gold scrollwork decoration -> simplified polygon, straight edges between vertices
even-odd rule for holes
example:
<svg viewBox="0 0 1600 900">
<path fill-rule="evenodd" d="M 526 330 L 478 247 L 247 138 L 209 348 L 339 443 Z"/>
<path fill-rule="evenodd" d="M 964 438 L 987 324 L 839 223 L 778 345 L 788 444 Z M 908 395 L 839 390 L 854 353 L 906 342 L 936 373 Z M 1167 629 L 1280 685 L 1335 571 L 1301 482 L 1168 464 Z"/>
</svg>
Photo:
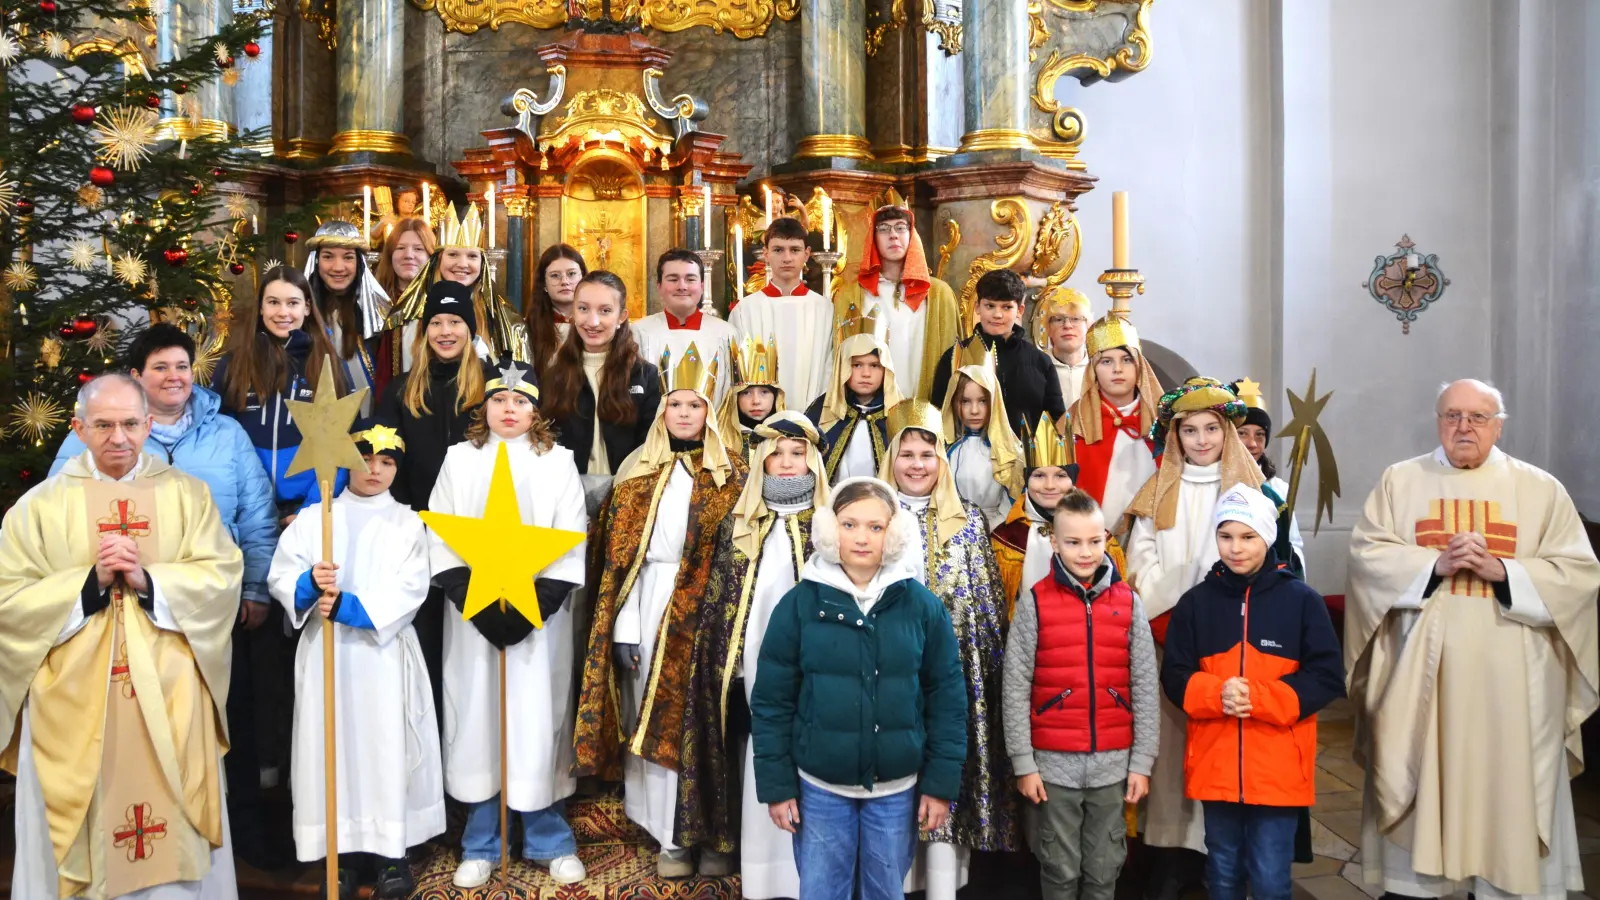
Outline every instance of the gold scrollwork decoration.
<svg viewBox="0 0 1600 900">
<path fill-rule="evenodd" d="M 972 323 L 976 296 L 976 286 L 979 279 L 988 272 L 1015 266 L 1029 249 L 1032 232 L 1032 220 L 1026 201 L 1020 198 L 1000 198 L 991 203 L 991 220 L 1007 230 L 995 237 L 996 249 L 978 256 L 971 264 L 968 278 L 961 293 L 960 302 L 962 320 L 968 327 Z"/>
<path fill-rule="evenodd" d="M 949 57 L 959 54 L 962 48 L 963 30 L 958 10 L 941 9 L 938 0 L 923 0 L 921 20 L 921 24 L 926 31 L 939 37 L 941 50 Z"/>
<path fill-rule="evenodd" d="M 1108 78 L 1117 70 L 1133 74 L 1147 68 L 1153 58 L 1149 25 L 1149 11 L 1153 0 L 1139 0 L 1138 8 L 1132 16 L 1123 39 L 1123 45 L 1110 55 L 1102 58 L 1089 54 L 1064 55 L 1053 49 L 1037 73 L 1032 98 L 1034 105 L 1042 112 L 1054 114 L 1061 108 L 1055 97 L 1056 84 L 1064 75 L 1080 73 L 1079 78 Z M 1090 2 L 1072 4 L 1062 0 L 1048 0 L 1052 5 L 1073 12 L 1093 11 L 1097 4 Z"/>
<path fill-rule="evenodd" d="M 302 19 L 316 28 L 318 39 L 331 51 L 337 48 L 338 32 L 334 0 L 300 0 L 298 9 Z"/>
<path fill-rule="evenodd" d="M 774 18 L 791 22 L 799 12 L 798 0 L 646 0 L 642 5 L 642 25 L 664 32 L 675 32 L 698 26 L 710 27 L 715 33 L 732 32 L 737 38 L 746 39 L 764 36 Z"/>
<path fill-rule="evenodd" d="M 664 32 L 676 32 L 699 26 L 710 27 L 715 33 L 732 32 L 737 38 L 746 39 L 764 36 L 773 20 L 791 21 L 800 13 L 797 0 L 630 0 L 620 14 L 613 8 L 611 18 L 628 20 L 636 17 L 644 27 Z M 495 31 L 504 23 L 519 23 L 538 29 L 558 28 L 568 23 L 572 5 L 565 0 L 412 0 L 413 4 L 424 11 L 437 11 L 447 30 L 470 34 L 484 27 Z M 578 3 L 579 12 L 590 18 L 604 18 L 603 9 L 598 2 Z"/>
<path fill-rule="evenodd" d="M 1070 250 L 1065 254 L 1065 260 L 1057 271 L 1046 278 L 1044 291 L 1054 290 L 1064 284 L 1069 277 L 1074 273 L 1080 258 L 1082 249 L 1081 232 L 1075 214 L 1069 215 L 1065 226 L 1067 230 L 1066 237 L 1071 240 Z"/>
<path fill-rule="evenodd" d="M 884 40 L 889 32 L 904 27 L 907 21 L 906 0 L 891 0 L 890 6 L 886 21 L 882 21 L 875 24 L 869 21 L 866 38 L 865 48 L 868 56 L 875 56 L 881 48 Z M 869 14 L 869 19 L 879 18 L 879 13 L 875 10 Z"/>
<path fill-rule="evenodd" d="M 1040 219 L 1038 224 L 1030 273 L 1035 276 L 1044 276 L 1059 258 L 1062 244 L 1069 234 L 1069 215 L 1064 202 L 1056 201 Z"/>
<path fill-rule="evenodd" d="M 1042 0 L 1030 0 L 1027 4 L 1027 12 L 1029 23 L 1029 61 L 1034 62 L 1037 58 L 1037 50 L 1047 42 L 1051 34 L 1048 23 L 1045 19 Z"/>
<path fill-rule="evenodd" d="M 492 30 L 498 30 L 501 25 L 509 22 L 523 24 L 536 29 L 548 29 L 563 26 L 568 20 L 568 4 L 563 0 L 471 0 L 412 0 L 419 9 L 436 11 L 449 31 L 471 34 L 486 26 Z M 311 0 L 300 0 L 304 4 Z"/>
<path fill-rule="evenodd" d="M 951 256 L 961 240 L 961 234 L 959 222 L 952 216 L 944 221 L 947 238 L 938 248 L 938 259 L 935 277 L 944 280 Z"/>
</svg>

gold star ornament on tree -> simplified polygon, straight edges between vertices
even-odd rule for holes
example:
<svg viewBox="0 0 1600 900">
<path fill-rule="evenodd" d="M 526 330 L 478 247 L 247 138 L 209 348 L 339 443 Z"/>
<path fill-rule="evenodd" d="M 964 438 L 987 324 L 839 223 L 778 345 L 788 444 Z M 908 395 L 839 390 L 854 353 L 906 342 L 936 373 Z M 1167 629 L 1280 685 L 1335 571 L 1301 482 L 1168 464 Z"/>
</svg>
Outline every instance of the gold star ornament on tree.
<svg viewBox="0 0 1600 900">
<path fill-rule="evenodd" d="M 324 357 L 313 401 L 288 400 L 289 410 L 302 434 L 302 440 L 286 473 L 290 476 L 313 469 L 319 483 L 333 484 L 339 468 L 365 472 L 367 468 L 350 431 L 367 391 L 364 387 L 338 398 L 332 373 L 335 362 L 330 355 Z"/>
<path fill-rule="evenodd" d="M 468 619 L 502 599 L 537 628 L 543 628 L 534 585 L 537 575 L 586 539 L 585 533 L 526 525 L 522 521 L 505 444 L 499 444 L 483 515 L 477 518 L 427 511 L 419 514 L 430 529 L 472 569 L 462 616 Z"/>
</svg>

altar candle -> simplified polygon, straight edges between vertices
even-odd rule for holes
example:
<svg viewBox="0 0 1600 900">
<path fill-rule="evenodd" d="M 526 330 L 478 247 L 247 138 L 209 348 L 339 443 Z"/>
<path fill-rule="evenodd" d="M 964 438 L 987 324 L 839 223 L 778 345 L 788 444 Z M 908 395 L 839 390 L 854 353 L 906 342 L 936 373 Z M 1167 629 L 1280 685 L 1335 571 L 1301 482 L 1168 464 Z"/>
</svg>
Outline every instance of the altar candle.
<svg viewBox="0 0 1600 900">
<path fill-rule="evenodd" d="M 770 227 L 773 220 L 773 194 L 770 185 L 763 185 L 765 200 L 765 226 Z"/>
<path fill-rule="evenodd" d="M 187 160 L 187 139 L 185 138 L 180 140 L 180 145 L 179 160 Z"/>
<path fill-rule="evenodd" d="M 370 247 L 371 243 L 370 236 L 372 197 L 372 190 L 370 185 L 363 185 L 363 237 L 365 246 Z"/>
<path fill-rule="evenodd" d="M 735 259 L 735 277 L 734 294 L 735 298 L 742 298 L 742 292 L 744 280 L 744 251 L 743 247 L 744 239 L 741 223 L 735 222 L 733 235 Z"/>
<path fill-rule="evenodd" d="M 712 191 L 710 184 L 705 184 L 703 188 L 702 225 L 702 247 L 709 250 L 711 246 Z"/>
<path fill-rule="evenodd" d="M 822 222 L 822 241 L 824 253 L 831 250 L 832 215 L 831 204 L 831 197 L 823 193 L 822 198 L 821 216 Z"/>
<path fill-rule="evenodd" d="M 431 184 L 425 181 L 421 185 L 421 202 L 423 210 L 423 217 L 426 225 L 431 229 L 432 225 L 431 216 Z"/>
<path fill-rule="evenodd" d="M 496 245 L 496 199 L 494 186 L 490 185 L 487 190 L 486 195 L 487 200 L 488 248 L 493 249 Z"/>
<path fill-rule="evenodd" d="M 1113 192 L 1113 269 L 1130 269 L 1130 239 L 1128 215 L 1128 194 L 1124 191 Z"/>
<path fill-rule="evenodd" d="M 251 220 L 251 231 L 252 235 L 259 235 L 258 216 L 252 213 Z"/>
</svg>

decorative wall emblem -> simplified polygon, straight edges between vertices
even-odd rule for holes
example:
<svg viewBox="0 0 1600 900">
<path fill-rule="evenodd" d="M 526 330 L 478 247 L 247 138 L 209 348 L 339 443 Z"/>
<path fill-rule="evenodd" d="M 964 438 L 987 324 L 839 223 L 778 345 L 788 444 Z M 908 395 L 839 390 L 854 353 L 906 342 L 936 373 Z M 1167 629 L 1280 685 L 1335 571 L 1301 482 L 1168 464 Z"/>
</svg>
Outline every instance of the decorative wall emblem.
<svg viewBox="0 0 1600 900">
<path fill-rule="evenodd" d="M 1442 297 L 1445 289 L 1450 283 L 1439 268 L 1437 254 L 1418 254 L 1408 235 L 1403 235 L 1392 255 L 1376 257 L 1373 269 L 1364 285 L 1371 297 L 1395 314 L 1402 324 L 1403 334 L 1409 334 L 1411 323 L 1417 320 L 1418 315 Z"/>
</svg>

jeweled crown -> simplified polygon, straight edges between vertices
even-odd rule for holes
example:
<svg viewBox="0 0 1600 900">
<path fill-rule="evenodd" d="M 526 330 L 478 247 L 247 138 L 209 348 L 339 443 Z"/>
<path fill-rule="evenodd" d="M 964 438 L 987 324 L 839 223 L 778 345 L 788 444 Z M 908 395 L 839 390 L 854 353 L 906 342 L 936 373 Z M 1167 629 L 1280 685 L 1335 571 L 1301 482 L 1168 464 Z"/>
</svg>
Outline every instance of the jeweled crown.
<svg viewBox="0 0 1600 900">
<path fill-rule="evenodd" d="M 943 431 L 942 415 L 939 409 L 925 400 L 906 399 L 889 410 L 887 416 L 888 435 L 892 439 L 908 428 L 916 428 L 941 436 Z"/>
<path fill-rule="evenodd" d="M 1114 312 L 1109 312 L 1090 327 L 1086 339 L 1086 349 L 1091 357 L 1103 351 L 1120 347 L 1127 347 L 1134 350 L 1140 350 L 1138 333 L 1133 325 Z"/>
<path fill-rule="evenodd" d="M 1035 429 L 1024 433 L 1023 440 L 1025 455 L 1025 465 L 1029 468 L 1066 467 L 1075 463 L 1071 433 L 1064 435 L 1060 434 L 1048 413 L 1042 413 Z"/>
<path fill-rule="evenodd" d="M 696 345 L 691 342 L 674 365 L 670 348 L 663 351 L 660 363 L 662 397 L 676 390 L 691 390 L 709 398 L 714 396 L 718 363 L 714 356 L 708 361 L 703 359 Z"/>
<path fill-rule="evenodd" d="M 872 335 L 877 334 L 878 310 L 876 306 L 870 306 L 864 312 L 853 303 L 846 310 L 845 314 L 836 331 L 835 346 L 841 344 L 848 338 L 863 334 Z"/>
<path fill-rule="evenodd" d="M 477 203 L 469 203 L 464 217 L 458 217 L 454 204 L 447 204 L 447 210 L 441 219 L 441 232 L 440 247 L 450 247 L 476 249 L 482 249 L 483 219 Z"/>
<path fill-rule="evenodd" d="M 747 336 L 740 342 L 732 342 L 733 384 L 740 386 L 776 386 L 778 382 L 778 354 L 775 336 L 769 335 L 765 341 Z"/>
</svg>

